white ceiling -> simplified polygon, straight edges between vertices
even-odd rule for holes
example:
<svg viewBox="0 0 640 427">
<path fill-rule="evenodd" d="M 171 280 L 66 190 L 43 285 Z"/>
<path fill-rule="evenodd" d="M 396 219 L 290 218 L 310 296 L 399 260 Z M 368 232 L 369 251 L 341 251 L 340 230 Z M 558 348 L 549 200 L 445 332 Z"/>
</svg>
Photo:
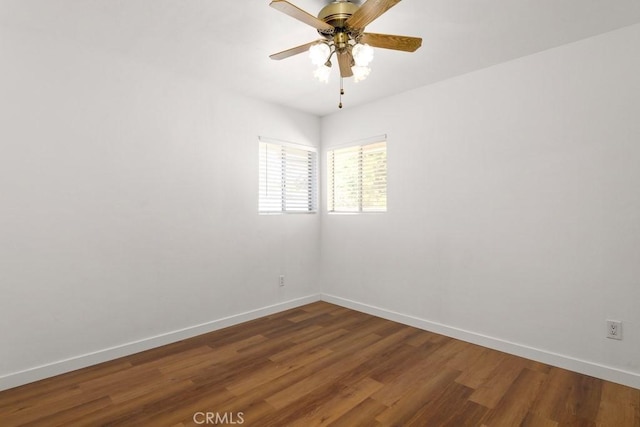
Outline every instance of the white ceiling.
<svg viewBox="0 0 640 427">
<path fill-rule="evenodd" d="M 313 67 L 305 53 L 280 61 L 269 60 L 270 54 L 318 39 L 314 29 L 268 6 L 268 0 L 0 0 L 0 24 L 74 41 L 80 44 L 122 55 L 180 74 L 200 79 L 223 80 L 224 85 L 250 96 L 322 116 L 338 111 L 339 72 L 335 66 L 328 84 L 318 83 L 312 76 Z M 367 80 L 356 84 L 345 79 L 344 107 L 348 108 L 397 93 L 640 22 L 640 0 L 404 0 L 368 26 L 366 31 L 423 37 L 423 46 L 414 53 L 376 49 L 371 74 Z M 289 0 L 315 16 L 328 0 Z"/>
</svg>

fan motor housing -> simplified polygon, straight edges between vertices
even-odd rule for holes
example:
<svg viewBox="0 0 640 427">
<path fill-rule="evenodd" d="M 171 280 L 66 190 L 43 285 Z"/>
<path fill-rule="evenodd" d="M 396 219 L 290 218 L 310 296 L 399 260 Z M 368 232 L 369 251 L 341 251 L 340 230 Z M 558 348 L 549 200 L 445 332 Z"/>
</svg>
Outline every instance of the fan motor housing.
<svg viewBox="0 0 640 427">
<path fill-rule="evenodd" d="M 321 20 L 331 25 L 336 28 L 344 28 L 345 22 L 359 7 L 355 4 L 348 1 L 334 1 L 326 6 L 319 12 L 318 17 Z"/>
</svg>

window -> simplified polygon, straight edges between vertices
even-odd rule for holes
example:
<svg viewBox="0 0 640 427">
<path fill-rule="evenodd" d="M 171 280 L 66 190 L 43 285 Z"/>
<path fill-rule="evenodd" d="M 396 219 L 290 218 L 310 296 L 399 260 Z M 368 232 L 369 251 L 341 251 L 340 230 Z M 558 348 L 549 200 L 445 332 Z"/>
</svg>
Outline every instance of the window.
<svg viewBox="0 0 640 427">
<path fill-rule="evenodd" d="M 265 213 L 316 212 L 317 179 L 316 168 L 316 151 L 312 148 L 268 140 L 261 138 L 259 144 L 259 213 Z"/>
<path fill-rule="evenodd" d="M 387 208 L 387 163 L 386 140 L 363 145 L 359 145 L 328 151 L 328 212 L 385 212 Z"/>
</svg>

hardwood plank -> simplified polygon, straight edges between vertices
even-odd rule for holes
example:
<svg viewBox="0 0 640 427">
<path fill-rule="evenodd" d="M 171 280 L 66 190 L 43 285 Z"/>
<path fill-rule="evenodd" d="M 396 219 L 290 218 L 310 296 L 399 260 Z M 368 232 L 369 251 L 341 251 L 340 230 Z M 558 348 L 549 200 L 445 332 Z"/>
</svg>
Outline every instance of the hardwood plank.
<svg viewBox="0 0 640 427">
<path fill-rule="evenodd" d="M 494 350 L 484 349 L 473 362 L 463 367 L 462 373 L 455 381 L 470 388 L 476 389 L 489 380 L 495 372 L 497 368 L 501 365 L 506 355 L 495 351 Z"/>
<path fill-rule="evenodd" d="M 567 410 L 567 399 L 570 393 L 574 383 L 576 374 L 566 370 L 560 369 L 554 369 L 549 375 L 544 385 L 545 392 L 540 394 L 532 406 L 531 413 L 538 416 L 540 418 L 558 421 L 564 417 L 564 414 Z"/>
<path fill-rule="evenodd" d="M 334 421 L 329 424 L 330 427 L 372 427 L 381 424 L 374 419 L 382 412 L 388 408 L 386 406 L 368 397 L 357 405 Z"/>
<path fill-rule="evenodd" d="M 292 359 L 301 354 L 304 354 L 321 347 L 328 342 L 333 341 L 342 336 L 349 334 L 349 331 L 341 328 L 328 333 L 308 335 L 306 340 L 290 347 L 284 350 L 269 356 L 269 359 L 274 362 L 280 362 Z"/>
<path fill-rule="evenodd" d="M 58 410 L 52 414 L 38 414 L 41 416 L 27 424 L 31 427 L 39 427 L 64 426 L 68 425 L 79 424 L 82 419 L 95 413 L 107 410 L 112 406 L 112 401 L 107 397 L 101 397 L 94 400 L 78 404 L 64 410 Z M 25 418 L 21 418 L 21 423 L 25 423 Z"/>
<path fill-rule="evenodd" d="M 5 409 L 0 415 L 0 420 L 2 420 L 2 425 L 17 425 L 34 422 L 41 419 L 52 416 L 59 412 L 70 410 L 95 399 L 86 395 L 77 387 L 64 393 L 45 395 L 40 401 L 27 405 L 18 405 Z"/>
<path fill-rule="evenodd" d="M 450 368 L 446 368 L 434 373 L 426 381 L 414 383 L 406 392 L 402 398 L 397 400 L 390 408 L 383 412 L 375 419 L 384 425 L 406 425 L 424 405 L 436 398 L 444 391 L 447 384 L 451 384 L 459 374 L 459 372 Z"/>
<path fill-rule="evenodd" d="M 152 385 L 158 382 L 163 382 L 164 378 L 158 369 L 153 366 L 140 365 L 111 375 L 86 381 L 83 381 L 78 384 L 79 392 L 86 396 L 114 395 L 131 389 L 131 384 L 136 384 L 137 388 L 145 390 Z"/>
<path fill-rule="evenodd" d="M 486 407 L 492 409 L 500 402 L 513 383 L 525 367 L 526 361 L 517 357 L 508 357 L 501 364 L 492 371 L 489 378 L 485 383 L 478 387 L 470 397 L 470 400 Z"/>
<path fill-rule="evenodd" d="M 425 403 L 405 424 L 407 426 L 413 426 L 417 427 L 428 426 L 478 426 L 488 413 L 488 409 L 468 400 L 469 395 L 473 392 L 471 389 L 456 382 L 452 382 L 445 386 L 444 390 L 435 398 Z"/>
<path fill-rule="evenodd" d="M 486 418 L 487 409 L 471 401 L 467 401 L 456 410 L 449 409 L 449 411 L 443 413 L 442 417 L 448 419 L 442 426 L 461 427 L 475 427 L 480 425 L 482 419 Z M 418 424 L 414 424 L 410 427 L 422 427 Z"/>
<path fill-rule="evenodd" d="M 363 364 L 366 369 L 366 374 L 377 381 L 388 385 L 405 372 L 406 367 L 418 362 L 418 360 L 425 357 L 430 353 L 424 352 L 418 352 L 411 345 L 402 344 L 372 358 Z"/>
<path fill-rule="evenodd" d="M 601 399 L 601 391 L 602 381 L 594 378 L 571 372 L 573 381 L 568 394 L 565 399 L 564 409 L 555 419 L 561 425 L 591 425 L 595 426 L 595 421 L 599 408 L 599 403 Z"/>
<path fill-rule="evenodd" d="M 216 407 L 221 403 L 228 400 L 233 396 L 226 390 L 208 387 L 192 387 L 168 394 L 155 394 L 154 398 L 149 400 L 144 405 L 130 405 L 128 411 L 118 411 L 116 405 L 113 412 L 105 412 L 104 417 L 91 420 L 91 425 L 109 426 L 142 425 L 163 425 L 179 423 L 192 417 L 195 412 L 206 411 Z"/>
<path fill-rule="evenodd" d="M 640 390 L 626 387 L 481 347 L 323 302 L 317 302 L 106 363 L 0 392 L 0 427 L 23 426 L 197 426 L 193 414 L 209 412 L 235 418 L 241 413 L 246 426 L 330 425 L 334 426 L 495 426 L 595 426 L 640 427 Z"/>
<path fill-rule="evenodd" d="M 385 384 L 385 387 L 375 394 L 373 398 L 382 403 L 390 407 L 405 396 L 414 384 L 429 380 L 435 373 L 440 372 L 445 369 L 445 364 L 452 356 L 447 350 L 454 347 L 453 342 L 448 342 L 441 346 L 440 350 L 429 354 L 410 365 L 406 365 L 405 369 L 398 375 L 394 378 L 389 378 Z"/>
<path fill-rule="evenodd" d="M 292 361 L 283 363 L 273 362 L 267 365 L 262 369 L 254 373 L 249 377 L 242 378 L 226 387 L 230 391 L 237 396 L 239 396 L 253 389 L 290 373 L 312 362 L 323 358 L 334 352 L 328 349 L 318 349 L 314 351 L 313 350 L 303 355 L 300 355 Z"/>
<path fill-rule="evenodd" d="M 351 343 L 356 340 L 369 336 L 375 336 L 381 339 L 387 335 L 388 330 L 384 329 L 384 323 L 379 318 L 372 318 L 368 319 L 364 319 L 363 323 L 346 329 L 350 330 L 350 334 L 340 337 L 332 342 L 327 343 L 328 347 L 335 351 L 345 351 L 345 349 L 352 347 Z"/>
<path fill-rule="evenodd" d="M 458 347 L 458 349 L 454 351 L 453 357 L 447 362 L 447 366 L 455 370 L 463 372 L 482 355 L 482 353 L 488 350 L 480 346 L 472 344 L 464 343 L 460 341 L 455 341 L 451 344 Z"/>
<path fill-rule="evenodd" d="M 350 360 L 346 362 L 342 359 L 336 359 L 334 363 L 318 371 L 311 373 L 300 381 L 264 399 L 276 409 L 282 409 L 312 392 L 336 381 L 343 375 L 347 374 L 350 370 L 355 368 L 362 362 L 359 360 Z"/>
<path fill-rule="evenodd" d="M 640 426 L 640 390 L 634 389 L 620 385 L 608 382 L 603 382 L 601 390 L 601 398 L 596 419 L 597 427 L 632 426 L 636 427 Z"/>
<path fill-rule="evenodd" d="M 282 408 L 288 405 L 294 401 L 329 382 L 335 381 L 343 375 L 347 374 L 351 370 L 363 363 L 375 353 L 396 346 L 404 337 L 412 332 L 408 329 L 399 331 L 373 343 L 365 348 L 361 348 L 357 354 L 352 354 L 348 357 L 321 370 L 286 389 L 267 398 L 266 401 L 276 408 Z"/>
<path fill-rule="evenodd" d="M 433 338 L 433 334 L 429 332 L 420 330 L 415 335 L 411 337 L 406 340 L 405 344 L 415 347 L 420 347 L 428 342 Z"/>
<path fill-rule="evenodd" d="M 534 413 L 529 412 L 523 421 L 520 427 L 557 427 L 559 426 L 558 422 L 543 417 Z"/>
<path fill-rule="evenodd" d="M 546 378 L 545 374 L 525 368 L 514 382 L 497 406 L 493 409 L 488 418 L 484 422 L 488 427 L 513 426 L 520 425 L 526 417 Z"/>
<path fill-rule="evenodd" d="M 331 366 L 339 364 L 343 362 L 345 358 L 345 354 L 338 352 L 334 352 L 322 358 L 314 361 L 284 376 L 279 377 L 246 394 L 255 396 L 255 398 L 262 398 L 268 401 L 274 395 L 283 393 L 286 396 L 288 392 L 295 390 L 295 386 L 299 383 L 308 381 L 312 378 L 316 379 L 319 384 L 323 384 L 322 375 L 325 369 L 330 369 Z M 379 339 L 371 334 L 370 336 L 360 338 L 357 342 L 363 345 L 371 344 Z"/>
<path fill-rule="evenodd" d="M 48 395 L 57 394 L 64 394 L 77 388 L 78 380 L 87 381 L 96 378 L 104 377 L 131 368 L 132 364 L 127 361 L 116 360 L 59 375 L 36 382 L 11 389 L 10 393 L 6 392 L 0 392 L 0 416 L 5 409 L 18 405 L 24 406 L 39 402 Z"/>
<path fill-rule="evenodd" d="M 296 415 L 295 418 L 286 424 L 295 427 L 318 426 L 330 424 L 360 404 L 372 394 L 384 385 L 369 378 L 364 378 L 356 383 L 344 386 L 341 390 L 332 397 L 316 407 L 307 410 L 303 416 Z"/>
</svg>

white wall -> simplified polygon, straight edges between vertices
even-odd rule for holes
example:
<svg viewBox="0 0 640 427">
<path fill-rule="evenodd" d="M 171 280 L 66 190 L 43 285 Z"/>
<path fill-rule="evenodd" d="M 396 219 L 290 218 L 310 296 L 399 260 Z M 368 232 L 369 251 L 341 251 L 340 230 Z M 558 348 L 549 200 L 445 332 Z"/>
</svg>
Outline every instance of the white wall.
<svg viewBox="0 0 640 427">
<path fill-rule="evenodd" d="M 91 51 L 65 40 L 52 40 L 43 35 L 0 28 L 0 293 L 0 389 L 163 342 L 145 339 L 211 322 L 247 312 L 273 306 L 275 310 L 318 293 L 319 215 L 261 216 L 257 215 L 257 135 L 261 135 L 318 146 L 320 118 L 237 96 L 203 82 L 189 80 L 113 54 Z M 286 288 L 278 288 L 278 274 L 286 274 Z"/>
<path fill-rule="evenodd" d="M 261 103 L 109 53 L 92 51 L 62 40 L 0 27 L 0 282 L 0 389 L 146 347 L 189 334 L 303 301 L 320 291 L 319 273 L 327 299 L 397 317 L 487 343 L 533 357 L 558 354 L 557 363 L 609 377 L 622 370 L 619 380 L 640 386 L 640 310 L 639 266 L 640 252 L 640 120 L 640 61 L 634 53 L 640 40 L 640 26 L 635 26 L 433 85 L 322 119 Z M 386 132 L 389 136 L 389 212 L 382 215 L 358 216 L 323 215 L 257 216 L 257 135 L 316 145 L 322 132 L 324 148 Z M 604 318 L 623 319 L 625 339 L 621 343 L 604 339 Z M 277 275 L 286 274 L 287 287 L 277 288 Z"/>
<path fill-rule="evenodd" d="M 388 134 L 388 213 L 380 215 L 326 215 L 322 217 L 322 286 L 330 300 L 415 322 L 434 329 L 640 387 L 640 70 L 640 24 L 415 90 L 362 107 L 339 112 L 322 119 L 323 148 L 381 134 Z M 624 321 L 624 340 L 620 342 L 605 339 L 605 320 L 609 318 Z M 367 90 L 365 81 L 359 90 Z"/>
</svg>

